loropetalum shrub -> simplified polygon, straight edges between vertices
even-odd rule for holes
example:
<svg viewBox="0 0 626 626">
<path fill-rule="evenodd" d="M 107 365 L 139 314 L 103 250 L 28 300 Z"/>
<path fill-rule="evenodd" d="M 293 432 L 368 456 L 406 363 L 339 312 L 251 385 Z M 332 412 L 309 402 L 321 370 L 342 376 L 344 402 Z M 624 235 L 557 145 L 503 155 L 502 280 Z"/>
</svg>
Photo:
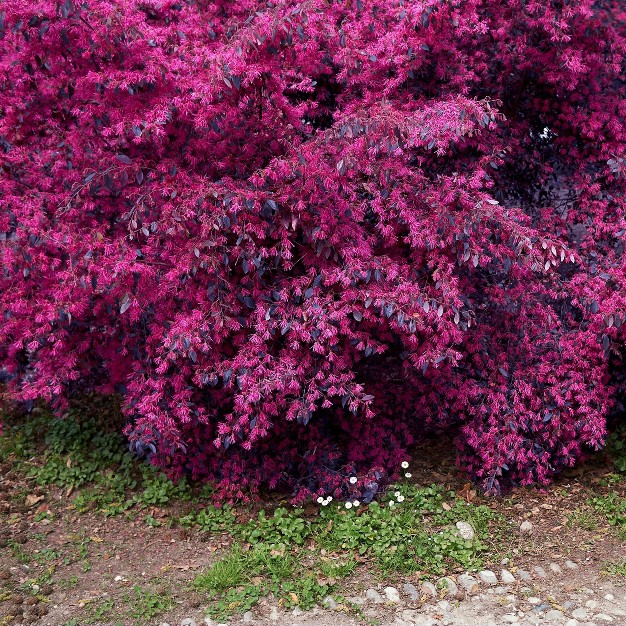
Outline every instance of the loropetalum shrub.
<svg viewBox="0 0 626 626">
<path fill-rule="evenodd" d="M 2 252 L 0 356 L 14 399 L 45 398 L 61 412 L 68 397 L 80 389 L 124 393 L 131 445 L 171 473 L 214 479 L 221 498 L 246 497 L 267 486 L 291 489 L 295 502 L 325 494 L 369 500 L 406 457 L 407 446 L 428 431 L 456 431 L 460 463 L 490 492 L 504 484 L 542 483 L 604 441 L 606 419 L 620 386 L 611 371 L 622 345 L 625 314 L 624 199 L 626 112 L 624 13 L 618 0 L 383 0 L 233 1 L 177 0 L 4 0 L 0 9 L 0 225 Z"/>
</svg>

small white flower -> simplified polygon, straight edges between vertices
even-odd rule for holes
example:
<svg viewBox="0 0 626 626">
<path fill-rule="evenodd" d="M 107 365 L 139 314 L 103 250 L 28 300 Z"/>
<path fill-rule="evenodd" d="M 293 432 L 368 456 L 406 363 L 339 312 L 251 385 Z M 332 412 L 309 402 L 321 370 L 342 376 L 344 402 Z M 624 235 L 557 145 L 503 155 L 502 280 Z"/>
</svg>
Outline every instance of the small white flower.
<svg viewBox="0 0 626 626">
<path fill-rule="evenodd" d="M 352 484 L 356 484 L 357 482 L 357 478 L 353 476 L 354 477 L 350 477 L 349 482 Z"/>
<path fill-rule="evenodd" d="M 321 506 L 327 506 L 329 504 L 329 500 L 325 499 L 327 500 L 322 500 L 321 504 L 323 505 Z"/>
<path fill-rule="evenodd" d="M 357 500 L 356 499 L 353 503 L 353 506 L 356 507 L 360 506 L 360 502 Z"/>
<path fill-rule="evenodd" d="M 320 496 L 320 497 L 317 498 L 317 503 L 322 504 L 324 500 L 324 498 Z"/>
<path fill-rule="evenodd" d="M 396 491 L 394 494 L 396 498 L 399 498 L 401 494 L 399 491 Z"/>
<path fill-rule="evenodd" d="M 393 506 L 395 504 L 394 500 L 390 500 L 389 502 L 389 506 Z"/>
<path fill-rule="evenodd" d="M 399 495 L 397 499 L 399 503 L 400 502 L 403 502 L 405 498 L 403 497 L 405 496 Z"/>
<path fill-rule="evenodd" d="M 345 508 L 347 509 L 351 509 L 353 505 L 352 504 L 351 502 L 346 502 L 345 504 Z"/>
<path fill-rule="evenodd" d="M 328 502 L 331 502 L 333 500 L 332 496 L 328 496 L 327 499 Z"/>
<path fill-rule="evenodd" d="M 408 472 L 406 474 L 405 472 L 405 477 L 407 478 L 411 478 L 412 476 L 412 474 Z"/>
<path fill-rule="evenodd" d="M 401 464 L 401 466 L 403 469 L 407 469 L 409 467 L 409 463 L 407 461 L 403 461 Z"/>
</svg>

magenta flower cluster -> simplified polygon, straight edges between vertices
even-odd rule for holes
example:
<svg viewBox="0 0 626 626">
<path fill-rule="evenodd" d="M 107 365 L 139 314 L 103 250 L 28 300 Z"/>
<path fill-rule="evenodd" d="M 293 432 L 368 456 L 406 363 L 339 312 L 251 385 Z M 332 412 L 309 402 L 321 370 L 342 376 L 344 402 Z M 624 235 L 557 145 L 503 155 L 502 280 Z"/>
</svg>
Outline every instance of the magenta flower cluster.
<svg viewBox="0 0 626 626">
<path fill-rule="evenodd" d="M 604 441 L 607 415 L 618 397 L 626 302 L 624 253 L 626 149 L 625 15 L 620 0 L 228 0 L 4 0 L 0 7 L 0 369 L 12 397 L 23 400 L 46 399 L 62 412 L 68 397 L 83 390 L 124 393 L 130 445 L 176 477 L 185 473 L 215 481 L 221 498 L 249 498 L 263 488 L 288 488 L 297 502 L 329 496 L 368 503 L 407 457 L 407 446 L 427 432 L 456 432 L 459 463 L 490 492 L 504 484 L 543 483 Z"/>
</svg>

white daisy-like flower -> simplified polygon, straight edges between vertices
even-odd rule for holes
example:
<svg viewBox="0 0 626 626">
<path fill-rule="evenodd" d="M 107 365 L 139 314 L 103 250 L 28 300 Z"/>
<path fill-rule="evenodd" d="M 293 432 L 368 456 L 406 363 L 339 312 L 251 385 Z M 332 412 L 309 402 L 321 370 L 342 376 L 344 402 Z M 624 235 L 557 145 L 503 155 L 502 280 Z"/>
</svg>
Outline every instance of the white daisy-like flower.
<svg viewBox="0 0 626 626">
<path fill-rule="evenodd" d="M 401 494 L 399 491 L 396 491 L 394 494 L 396 498 L 399 498 Z"/>
<path fill-rule="evenodd" d="M 356 499 L 353 503 L 353 506 L 356 507 L 360 506 L 360 502 L 357 500 Z"/>
<path fill-rule="evenodd" d="M 407 472 L 406 474 L 405 472 L 405 477 L 407 478 L 411 478 L 412 476 L 413 475 L 409 472 Z"/>
<path fill-rule="evenodd" d="M 403 498 L 405 497 L 401 495 L 397 497 L 398 502 L 403 502 L 405 498 Z"/>
<path fill-rule="evenodd" d="M 354 477 L 350 477 L 349 482 L 352 484 L 356 484 L 357 482 L 357 478 L 353 476 Z"/>
<path fill-rule="evenodd" d="M 351 509 L 353 505 L 352 506 L 352 502 L 346 502 L 345 504 L 345 508 L 347 509 Z"/>
<path fill-rule="evenodd" d="M 409 463 L 407 461 L 403 461 L 401 464 L 401 466 L 403 469 L 407 469 L 409 467 Z"/>
<path fill-rule="evenodd" d="M 389 506 L 393 506 L 395 504 L 394 500 L 390 500 L 389 502 Z"/>
<path fill-rule="evenodd" d="M 323 505 L 321 506 L 327 506 L 329 504 L 329 500 L 325 499 L 327 500 L 322 500 L 321 504 Z"/>
<path fill-rule="evenodd" d="M 328 502 L 331 502 L 333 500 L 332 496 L 328 496 L 327 499 Z"/>
<path fill-rule="evenodd" d="M 322 504 L 324 500 L 324 498 L 320 496 L 320 497 L 317 498 L 317 503 Z"/>
</svg>

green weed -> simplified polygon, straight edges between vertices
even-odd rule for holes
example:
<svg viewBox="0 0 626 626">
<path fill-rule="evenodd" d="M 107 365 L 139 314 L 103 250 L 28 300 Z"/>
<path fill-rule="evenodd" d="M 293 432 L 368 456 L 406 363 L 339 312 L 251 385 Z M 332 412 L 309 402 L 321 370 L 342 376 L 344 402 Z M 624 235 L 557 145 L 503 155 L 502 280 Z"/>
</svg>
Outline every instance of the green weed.
<svg viewBox="0 0 626 626">
<path fill-rule="evenodd" d="M 592 512 L 580 509 L 577 510 L 567 515 L 567 524 L 569 528 L 578 527 L 590 531 L 597 529 L 598 525 L 598 517 Z"/>
<path fill-rule="evenodd" d="M 603 567 L 602 573 L 608 576 L 618 577 L 622 578 L 626 578 L 626 559 L 623 559 L 619 561 L 606 562 Z"/>
<path fill-rule="evenodd" d="M 594 509 L 605 516 L 609 524 L 613 526 L 622 526 L 626 525 L 626 499 L 620 496 L 617 493 L 613 492 L 603 496 L 598 496 L 591 498 L 589 502 Z"/>
<path fill-rule="evenodd" d="M 277 548 L 294 545 L 302 545 L 307 537 L 311 534 L 311 524 L 302 517 L 303 510 L 295 509 L 290 511 L 286 508 L 280 507 L 275 510 L 272 516 L 268 517 L 264 510 L 260 511 L 257 520 L 252 520 L 240 528 L 239 533 L 242 539 L 252 544 L 262 543 Z"/>
<path fill-rule="evenodd" d="M 173 605 L 172 597 L 168 594 L 164 594 L 149 590 L 143 590 L 140 586 L 135 585 L 131 596 L 126 596 L 125 599 L 131 606 L 130 615 L 137 620 L 144 622 L 149 621 L 165 611 L 169 610 Z"/>
<path fill-rule="evenodd" d="M 178 523 L 185 527 L 197 526 L 202 530 L 214 534 L 229 531 L 235 532 L 236 517 L 228 505 L 219 508 L 212 505 L 210 505 L 198 511 L 189 513 L 188 515 L 178 518 Z"/>
</svg>

